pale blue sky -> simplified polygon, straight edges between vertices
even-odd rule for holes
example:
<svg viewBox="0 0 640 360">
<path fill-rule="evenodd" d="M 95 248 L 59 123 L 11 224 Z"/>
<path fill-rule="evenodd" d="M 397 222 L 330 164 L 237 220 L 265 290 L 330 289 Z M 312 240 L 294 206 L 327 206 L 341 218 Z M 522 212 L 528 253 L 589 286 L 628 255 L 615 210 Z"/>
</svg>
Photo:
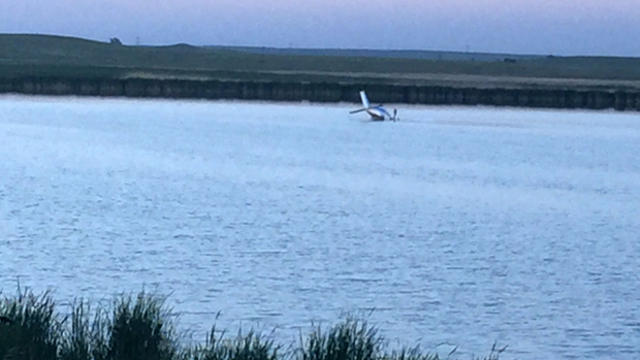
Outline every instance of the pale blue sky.
<svg viewBox="0 0 640 360">
<path fill-rule="evenodd" d="M 142 44 L 168 44 L 182 42 L 200 45 L 242 45 L 288 47 L 420 49 L 551 54 L 562 55 L 611 55 L 640 56 L 640 0 L 510 0 L 452 0 L 428 1 L 406 0 L 352 0 L 348 1 L 326 0 L 154 0 L 139 1 L 127 0 L 0 0 L 0 32 L 61 34 L 103 40 L 116 36 L 126 43 L 133 44 L 139 38 Z"/>
</svg>

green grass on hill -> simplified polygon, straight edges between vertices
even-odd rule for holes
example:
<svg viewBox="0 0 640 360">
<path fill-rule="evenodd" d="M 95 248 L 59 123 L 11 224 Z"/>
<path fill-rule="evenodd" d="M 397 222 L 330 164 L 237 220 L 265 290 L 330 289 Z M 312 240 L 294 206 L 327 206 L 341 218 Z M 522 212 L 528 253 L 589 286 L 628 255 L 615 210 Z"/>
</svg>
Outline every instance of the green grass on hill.
<svg viewBox="0 0 640 360">
<path fill-rule="evenodd" d="M 404 82 L 427 80 L 435 74 L 441 77 L 445 75 L 509 78 L 556 79 L 585 79 L 615 81 L 640 81 L 640 59 L 616 57 L 574 57 L 518 56 L 477 54 L 482 60 L 474 60 L 474 54 L 461 55 L 443 52 L 442 60 L 436 60 L 438 52 L 402 51 L 308 50 L 255 48 L 199 47 L 182 44 L 171 46 L 126 46 L 75 38 L 45 35 L 0 34 L 0 78 L 11 78 L 29 76 L 74 77 L 96 77 L 119 78 L 141 73 L 150 76 L 253 79 L 273 80 L 330 81 L 346 81 L 355 78 L 381 83 L 397 81 L 399 77 Z"/>
</svg>

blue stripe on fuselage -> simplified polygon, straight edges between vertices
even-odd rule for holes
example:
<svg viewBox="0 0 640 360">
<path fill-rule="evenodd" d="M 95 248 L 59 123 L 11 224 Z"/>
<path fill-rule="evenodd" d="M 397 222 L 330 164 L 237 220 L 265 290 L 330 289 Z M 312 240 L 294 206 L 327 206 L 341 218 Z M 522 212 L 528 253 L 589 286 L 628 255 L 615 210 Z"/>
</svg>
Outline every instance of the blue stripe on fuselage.
<svg viewBox="0 0 640 360">
<path fill-rule="evenodd" d="M 376 106 L 369 109 L 366 111 L 370 114 L 369 115 L 377 119 L 383 120 L 386 118 L 391 119 L 392 117 L 384 108 L 380 106 Z"/>
</svg>

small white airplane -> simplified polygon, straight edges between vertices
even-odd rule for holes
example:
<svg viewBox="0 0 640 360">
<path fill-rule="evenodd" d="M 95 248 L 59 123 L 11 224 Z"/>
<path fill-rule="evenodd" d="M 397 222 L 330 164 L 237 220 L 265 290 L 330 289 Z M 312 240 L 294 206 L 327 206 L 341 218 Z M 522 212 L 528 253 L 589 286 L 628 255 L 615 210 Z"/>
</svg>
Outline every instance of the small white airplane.
<svg viewBox="0 0 640 360">
<path fill-rule="evenodd" d="M 397 109 L 393 108 L 393 116 L 382 106 L 384 105 L 371 106 L 364 90 L 359 92 L 363 107 L 363 108 L 351 111 L 350 110 L 350 114 L 366 111 L 370 116 L 372 121 L 380 121 L 389 120 L 394 121 L 398 120 Z"/>
</svg>

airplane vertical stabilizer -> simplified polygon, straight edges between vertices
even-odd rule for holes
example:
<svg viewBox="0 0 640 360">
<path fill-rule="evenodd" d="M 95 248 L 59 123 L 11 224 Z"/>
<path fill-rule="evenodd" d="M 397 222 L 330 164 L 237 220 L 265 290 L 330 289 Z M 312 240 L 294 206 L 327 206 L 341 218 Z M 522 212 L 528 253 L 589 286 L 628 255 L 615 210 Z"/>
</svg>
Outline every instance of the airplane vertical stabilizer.
<svg viewBox="0 0 640 360">
<path fill-rule="evenodd" d="M 366 91 L 360 91 L 360 95 L 362 103 L 364 108 L 370 108 L 370 104 L 365 92 Z"/>
</svg>

